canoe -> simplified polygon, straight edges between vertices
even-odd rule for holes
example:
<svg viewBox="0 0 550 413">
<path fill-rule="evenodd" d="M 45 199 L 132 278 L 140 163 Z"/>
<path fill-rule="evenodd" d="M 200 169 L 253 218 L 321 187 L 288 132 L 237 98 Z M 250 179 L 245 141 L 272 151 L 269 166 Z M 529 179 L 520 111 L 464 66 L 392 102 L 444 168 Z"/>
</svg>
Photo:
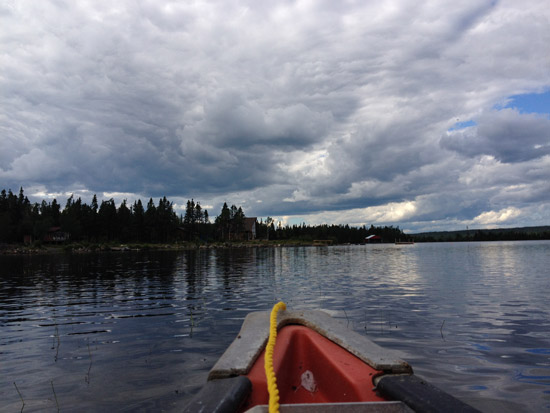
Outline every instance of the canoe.
<svg viewBox="0 0 550 413">
<path fill-rule="evenodd" d="M 276 342 L 272 354 L 273 362 L 272 369 L 275 375 L 281 412 L 476 412 L 477 410 L 413 374 L 412 367 L 393 352 L 382 348 L 364 336 L 351 330 L 344 324 L 322 311 L 285 311 L 279 311 L 276 321 Z M 267 412 L 270 399 L 265 367 L 266 347 L 270 346 L 270 312 L 253 312 L 246 317 L 239 333 L 210 371 L 207 382 L 185 408 L 184 412 Z"/>
</svg>

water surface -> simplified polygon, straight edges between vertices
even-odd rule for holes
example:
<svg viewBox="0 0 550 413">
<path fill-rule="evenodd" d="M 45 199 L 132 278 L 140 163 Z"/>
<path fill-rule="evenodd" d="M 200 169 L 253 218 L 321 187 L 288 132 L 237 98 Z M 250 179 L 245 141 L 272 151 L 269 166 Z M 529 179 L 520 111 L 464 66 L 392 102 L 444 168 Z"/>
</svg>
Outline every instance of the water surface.
<svg viewBox="0 0 550 413">
<path fill-rule="evenodd" d="M 353 329 L 385 347 L 398 350 L 419 375 L 484 411 L 550 410 L 550 242 L 497 242 L 493 243 L 451 243 L 282 248 L 262 248 L 168 252 L 130 252 L 75 255 L 25 256 L 0 256 L 0 411 L 21 411 L 23 397 L 25 412 L 60 409 L 64 411 L 177 411 L 203 384 L 210 368 L 237 333 L 247 312 L 268 309 L 280 299 L 293 309 L 323 309 Z"/>
</svg>

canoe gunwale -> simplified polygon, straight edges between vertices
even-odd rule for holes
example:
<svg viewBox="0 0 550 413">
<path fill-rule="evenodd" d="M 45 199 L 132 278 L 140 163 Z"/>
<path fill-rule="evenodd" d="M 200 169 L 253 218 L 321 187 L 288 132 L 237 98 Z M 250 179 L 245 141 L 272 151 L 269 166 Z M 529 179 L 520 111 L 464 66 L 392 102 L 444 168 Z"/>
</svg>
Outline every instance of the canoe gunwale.
<svg viewBox="0 0 550 413">
<path fill-rule="evenodd" d="M 280 311 L 278 315 L 278 330 L 287 325 L 301 325 L 309 328 L 340 346 L 363 361 L 370 366 L 387 374 L 413 374 L 412 367 L 407 363 L 399 358 L 396 352 L 384 349 L 365 337 L 345 327 L 340 321 L 333 318 L 325 312 L 316 310 L 305 310 L 303 311 Z M 239 333 L 235 339 L 216 363 L 209 373 L 208 381 L 242 375 L 246 375 L 265 347 L 269 334 L 269 312 L 254 312 L 247 315 Z"/>
<path fill-rule="evenodd" d="M 418 411 L 425 412 L 458 411 L 472 413 L 479 412 L 475 408 L 457 399 L 413 374 L 411 366 L 399 358 L 396 351 L 386 350 L 365 337 L 349 329 L 340 321 L 321 311 L 308 310 L 304 311 L 281 311 L 278 315 L 278 330 L 288 325 L 300 325 L 311 329 L 354 355 L 380 373 L 372 378 L 376 390 L 387 402 L 323 403 L 318 405 L 298 404 L 281 406 L 281 411 L 307 413 L 317 411 L 332 413 L 340 411 L 381 413 Z M 245 319 L 238 335 L 210 371 L 207 383 L 195 397 L 184 411 L 189 412 L 202 412 L 209 411 L 220 413 L 239 411 L 245 406 L 254 385 L 246 376 L 264 349 L 269 336 L 269 312 L 255 312 L 249 314 Z M 250 412 L 264 412 L 265 406 L 255 405 Z M 316 406 L 325 406 L 326 410 L 321 410 Z"/>
</svg>

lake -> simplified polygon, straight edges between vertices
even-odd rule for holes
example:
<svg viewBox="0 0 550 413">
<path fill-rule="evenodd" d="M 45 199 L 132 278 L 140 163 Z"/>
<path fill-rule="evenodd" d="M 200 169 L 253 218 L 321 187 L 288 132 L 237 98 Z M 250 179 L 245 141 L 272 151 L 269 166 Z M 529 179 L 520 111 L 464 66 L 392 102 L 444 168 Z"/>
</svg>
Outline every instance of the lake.
<svg viewBox="0 0 550 413">
<path fill-rule="evenodd" d="M 514 242 L 353 245 L 348 246 L 215 249 L 58 255 L 0 256 L 0 412 L 25 411 L 177 411 L 199 390 L 213 364 L 236 335 L 245 316 L 251 311 L 268 310 L 280 299 L 291 309 L 322 309 L 385 348 L 395 349 L 413 366 L 415 373 L 483 411 L 550 411 L 550 242 Z"/>
</svg>

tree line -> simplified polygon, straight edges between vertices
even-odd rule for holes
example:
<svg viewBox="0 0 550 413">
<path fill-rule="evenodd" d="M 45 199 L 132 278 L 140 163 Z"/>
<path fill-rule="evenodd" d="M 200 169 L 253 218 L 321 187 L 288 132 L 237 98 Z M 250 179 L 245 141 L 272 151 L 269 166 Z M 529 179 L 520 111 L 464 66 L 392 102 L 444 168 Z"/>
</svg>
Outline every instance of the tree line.
<svg viewBox="0 0 550 413">
<path fill-rule="evenodd" d="M 433 232 L 416 234 L 411 236 L 415 242 L 459 242 L 482 241 L 505 241 L 542 240 L 546 240 L 550 239 L 550 226 L 541 226 L 539 227 L 507 228 L 493 229 L 479 229 L 467 230 L 451 231 Z"/>
<path fill-rule="evenodd" d="M 347 225 L 329 225 L 325 224 L 312 226 L 306 224 L 286 226 L 275 226 L 273 222 L 267 224 L 260 222 L 259 227 L 260 236 L 265 236 L 269 230 L 269 239 L 276 240 L 297 240 L 307 242 L 323 241 L 327 240 L 337 244 L 359 244 L 364 242 L 366 237 L 372 235 L 378 235 L 384 243 L 395 242 L 395 240 L 407 238 L 399 227 L 387 226 L 383 226 L 376 227 L 372 225 L 369 227 L 365 226 L 355 227 Z"/>
<path fill-rule="evenodd" d="M 71 195 L 62 207 L 55 198 L 50 202 L 31 203 L 21 187 L 17 195 L 10 190 L 2 190 L 0 194 L 0 243 L 20 243 L 25 239 L 41 242 L 53 231 L 61 231 L 69 236 L 70 241 L 107 242 L 166 243 L 178 241 L 202 242 L 221 241 L 240 239 L 237 235 L 242 234 L 246 217 L 242 208 L 224 203 L 219 215 L 211 222 L 208 211 L 192 199 L 187 202 L 184 215 L 179 216 L 174 210 L 174 205 L 166 197 L 160 198 L 156 204 L 151 197 L 145 206 L 139 198 L 130 205 L 125 199 L 118 207 L 113 199 L 98 201 L 96 194 L 89 205 L 80 200 Z M 351 227 L 347 225 L 324 225 L 310 226 L 305 224 L 288 226 L 276 225 L 273 219 L 269 218 L 256 222 L 256 239 L 295 240 L 307 242 L 318 240 L 329 240 L 335 243 L 362 243 L 366 236 L 375 234 L 381 236 L 384 241 L 391 242 L 405 236 L 398 227 Z"/>
<path fill-rule="evenodd" d="M 128 206 L 126 199 L 117 207 L 113 199 L 98 201 L 95 194 L 90 205 L 83 203 L 81 198 L 75 199 L 71 194 L 63 208 L 56 200 L 32 204 L 24 194 L 22 187 L 17 196 L 10 191 L 2 190 L 0 194 L 0 242 L 8 243 L 21 242 L 26 238 L 38 241 L 44 240 L 51 231 L 62 231 L 70 236 L 70 241 L 103 241 L 170 242 L 175 240 L 181 221 L 173 210 L 173 204 L 163 196 L 156 205 L 151 198 L 145 207 L 140 199 Z"/>
</svg>

